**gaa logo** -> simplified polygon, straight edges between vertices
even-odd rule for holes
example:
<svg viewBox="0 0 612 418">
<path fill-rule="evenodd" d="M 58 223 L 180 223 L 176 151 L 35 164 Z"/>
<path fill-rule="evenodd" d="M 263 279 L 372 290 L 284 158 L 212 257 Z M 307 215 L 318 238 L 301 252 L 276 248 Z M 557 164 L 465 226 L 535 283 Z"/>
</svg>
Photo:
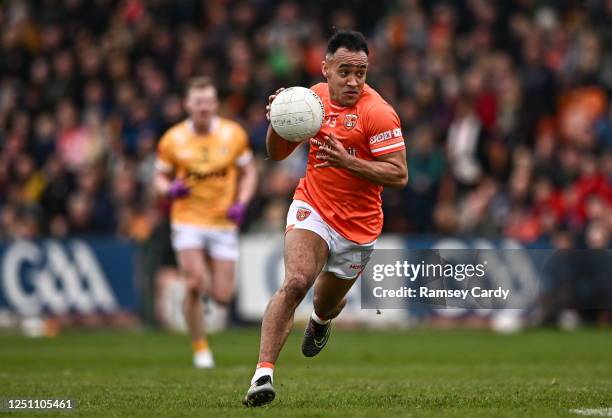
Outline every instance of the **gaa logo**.
<svg viewBox="0 0 612 418">
<path fill-rule="evenodd" d="M 62 315 L 71 312 L 82 314 L 90 314 L 96 311 L 111 313 L 117 312 L 120 308 L 118 297 L 101 265 L 102 261 L 87 242 L 79 240 L 72 240 L 65 244 L 55 240 L 46 240 L 39 243 L 19 240 L 0 249 L 0 312 L 5 306 L 23 316 L 36 316 L 47 312 Z"/>
<path fill-rule="evenodd" d="M 354 114 L 346 114 L 344 120 L 344 125 L 347 130 L 351 130 L 355 127 L 357 123 L 358 115 Z"/>
<path fill-rule="evenodd" d="M 298 208 L 296 215 L 296 219 L 299 221 L 303 221 L 304 220 L 309 216 L 311 212 L 309 209 L 303 208 Z"/>
</svg>

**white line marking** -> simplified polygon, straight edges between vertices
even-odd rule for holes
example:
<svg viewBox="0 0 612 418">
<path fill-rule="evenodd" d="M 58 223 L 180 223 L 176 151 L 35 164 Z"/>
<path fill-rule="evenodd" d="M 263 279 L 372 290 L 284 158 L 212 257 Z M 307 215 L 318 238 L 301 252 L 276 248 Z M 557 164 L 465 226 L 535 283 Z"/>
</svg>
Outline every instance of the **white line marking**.
<svg viewBox="0 0 612 418">
<path fill-rule="evenodd" d="M 573 409 L 569 411 L 572 413 L 588 416 L 611 417 L 612 417 L 612 408 L 594 408 L 590 409 Z"/>
</svg>

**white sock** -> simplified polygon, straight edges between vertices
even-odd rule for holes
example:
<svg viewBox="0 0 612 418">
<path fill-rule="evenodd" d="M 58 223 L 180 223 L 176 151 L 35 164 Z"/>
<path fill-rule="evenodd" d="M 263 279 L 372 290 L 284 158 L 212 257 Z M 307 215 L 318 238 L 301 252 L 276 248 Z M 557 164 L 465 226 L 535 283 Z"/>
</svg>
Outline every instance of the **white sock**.
<svg viewBox="0 0 612 418">
<path fill-rule="evenodd" d="M 274 369 L 272 368 L 264 367 L 260 367 L 256 369 L 252 379 L 251 380 L 251 384 L 254 384 L 256 380 L 257 380 L 261 377 L 267 375 L 269 375 L 272 381 L 273 381 L 273 375 Z"/>
<path fill-rule="evenodd" d="M 326 320 L 321 319 L 315 312 L 314 309 L 311 315 L 312 320 L 318 324 L 322 325 L 326 325 L 327 324 L 331 321 L 330 319 Z"/>
</svg>

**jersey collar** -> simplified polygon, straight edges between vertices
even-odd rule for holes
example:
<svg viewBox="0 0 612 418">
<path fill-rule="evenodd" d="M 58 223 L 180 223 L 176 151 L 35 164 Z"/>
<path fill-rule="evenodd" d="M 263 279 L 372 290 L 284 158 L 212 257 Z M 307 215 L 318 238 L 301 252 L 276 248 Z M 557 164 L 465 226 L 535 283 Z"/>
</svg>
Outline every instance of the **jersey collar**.
<svg viewBox="0 0 612 418">
<path fill-rule="evenodd" d="M 208 133 L 203 135 L 208 135 L 215 131 L 218 127 L 220 123 L 219 117 L 217 116 L 216 116 L 212 118 L 209 131 Z M 194 124 L 191 118 L 187 118 L 187 126 L 190 132 L 195 135 L 199 134 L 196 132 Z"/>
<path fill-rule="evenodd" d="M 342 111 L 350 108 L 352 107 L 347 107 L 339 105 L 334 103 L 330 97 L 329 104 L 331 109 L 337 111 L 341 112 Z"/>
</svg>

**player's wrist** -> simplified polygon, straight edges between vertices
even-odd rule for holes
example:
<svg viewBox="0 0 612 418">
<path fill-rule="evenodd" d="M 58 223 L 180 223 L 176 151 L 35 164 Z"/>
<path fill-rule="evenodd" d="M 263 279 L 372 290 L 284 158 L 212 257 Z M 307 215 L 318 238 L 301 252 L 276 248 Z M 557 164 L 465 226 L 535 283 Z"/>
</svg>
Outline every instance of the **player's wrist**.
<svg viewBox="0 0 612 418">
<path fill-rule="evenodd" d="M 349 154 L 346 159 L 345 162 L 345 166 L 344 168 L 351 171 L 359 171 L 360 166 L 359 164 L 359 160 L 358 158 L 354 156 Z"/>
<path fill-rule="evenodd" d="M 185 197 L 191 193 L 189 188 L 182 179 L 174 179 L 168 186 L 166 193 L 166 197 L 173 199 Z"/>
<path fill-rule="evenodd" d="M 227 214 L 228 219 L 232 220 L 239 226 L 243 224 L 246 216 L 247 209 L 247 205 L 238 201 L 237 201 L 228 209 Z"/>
</svg>

